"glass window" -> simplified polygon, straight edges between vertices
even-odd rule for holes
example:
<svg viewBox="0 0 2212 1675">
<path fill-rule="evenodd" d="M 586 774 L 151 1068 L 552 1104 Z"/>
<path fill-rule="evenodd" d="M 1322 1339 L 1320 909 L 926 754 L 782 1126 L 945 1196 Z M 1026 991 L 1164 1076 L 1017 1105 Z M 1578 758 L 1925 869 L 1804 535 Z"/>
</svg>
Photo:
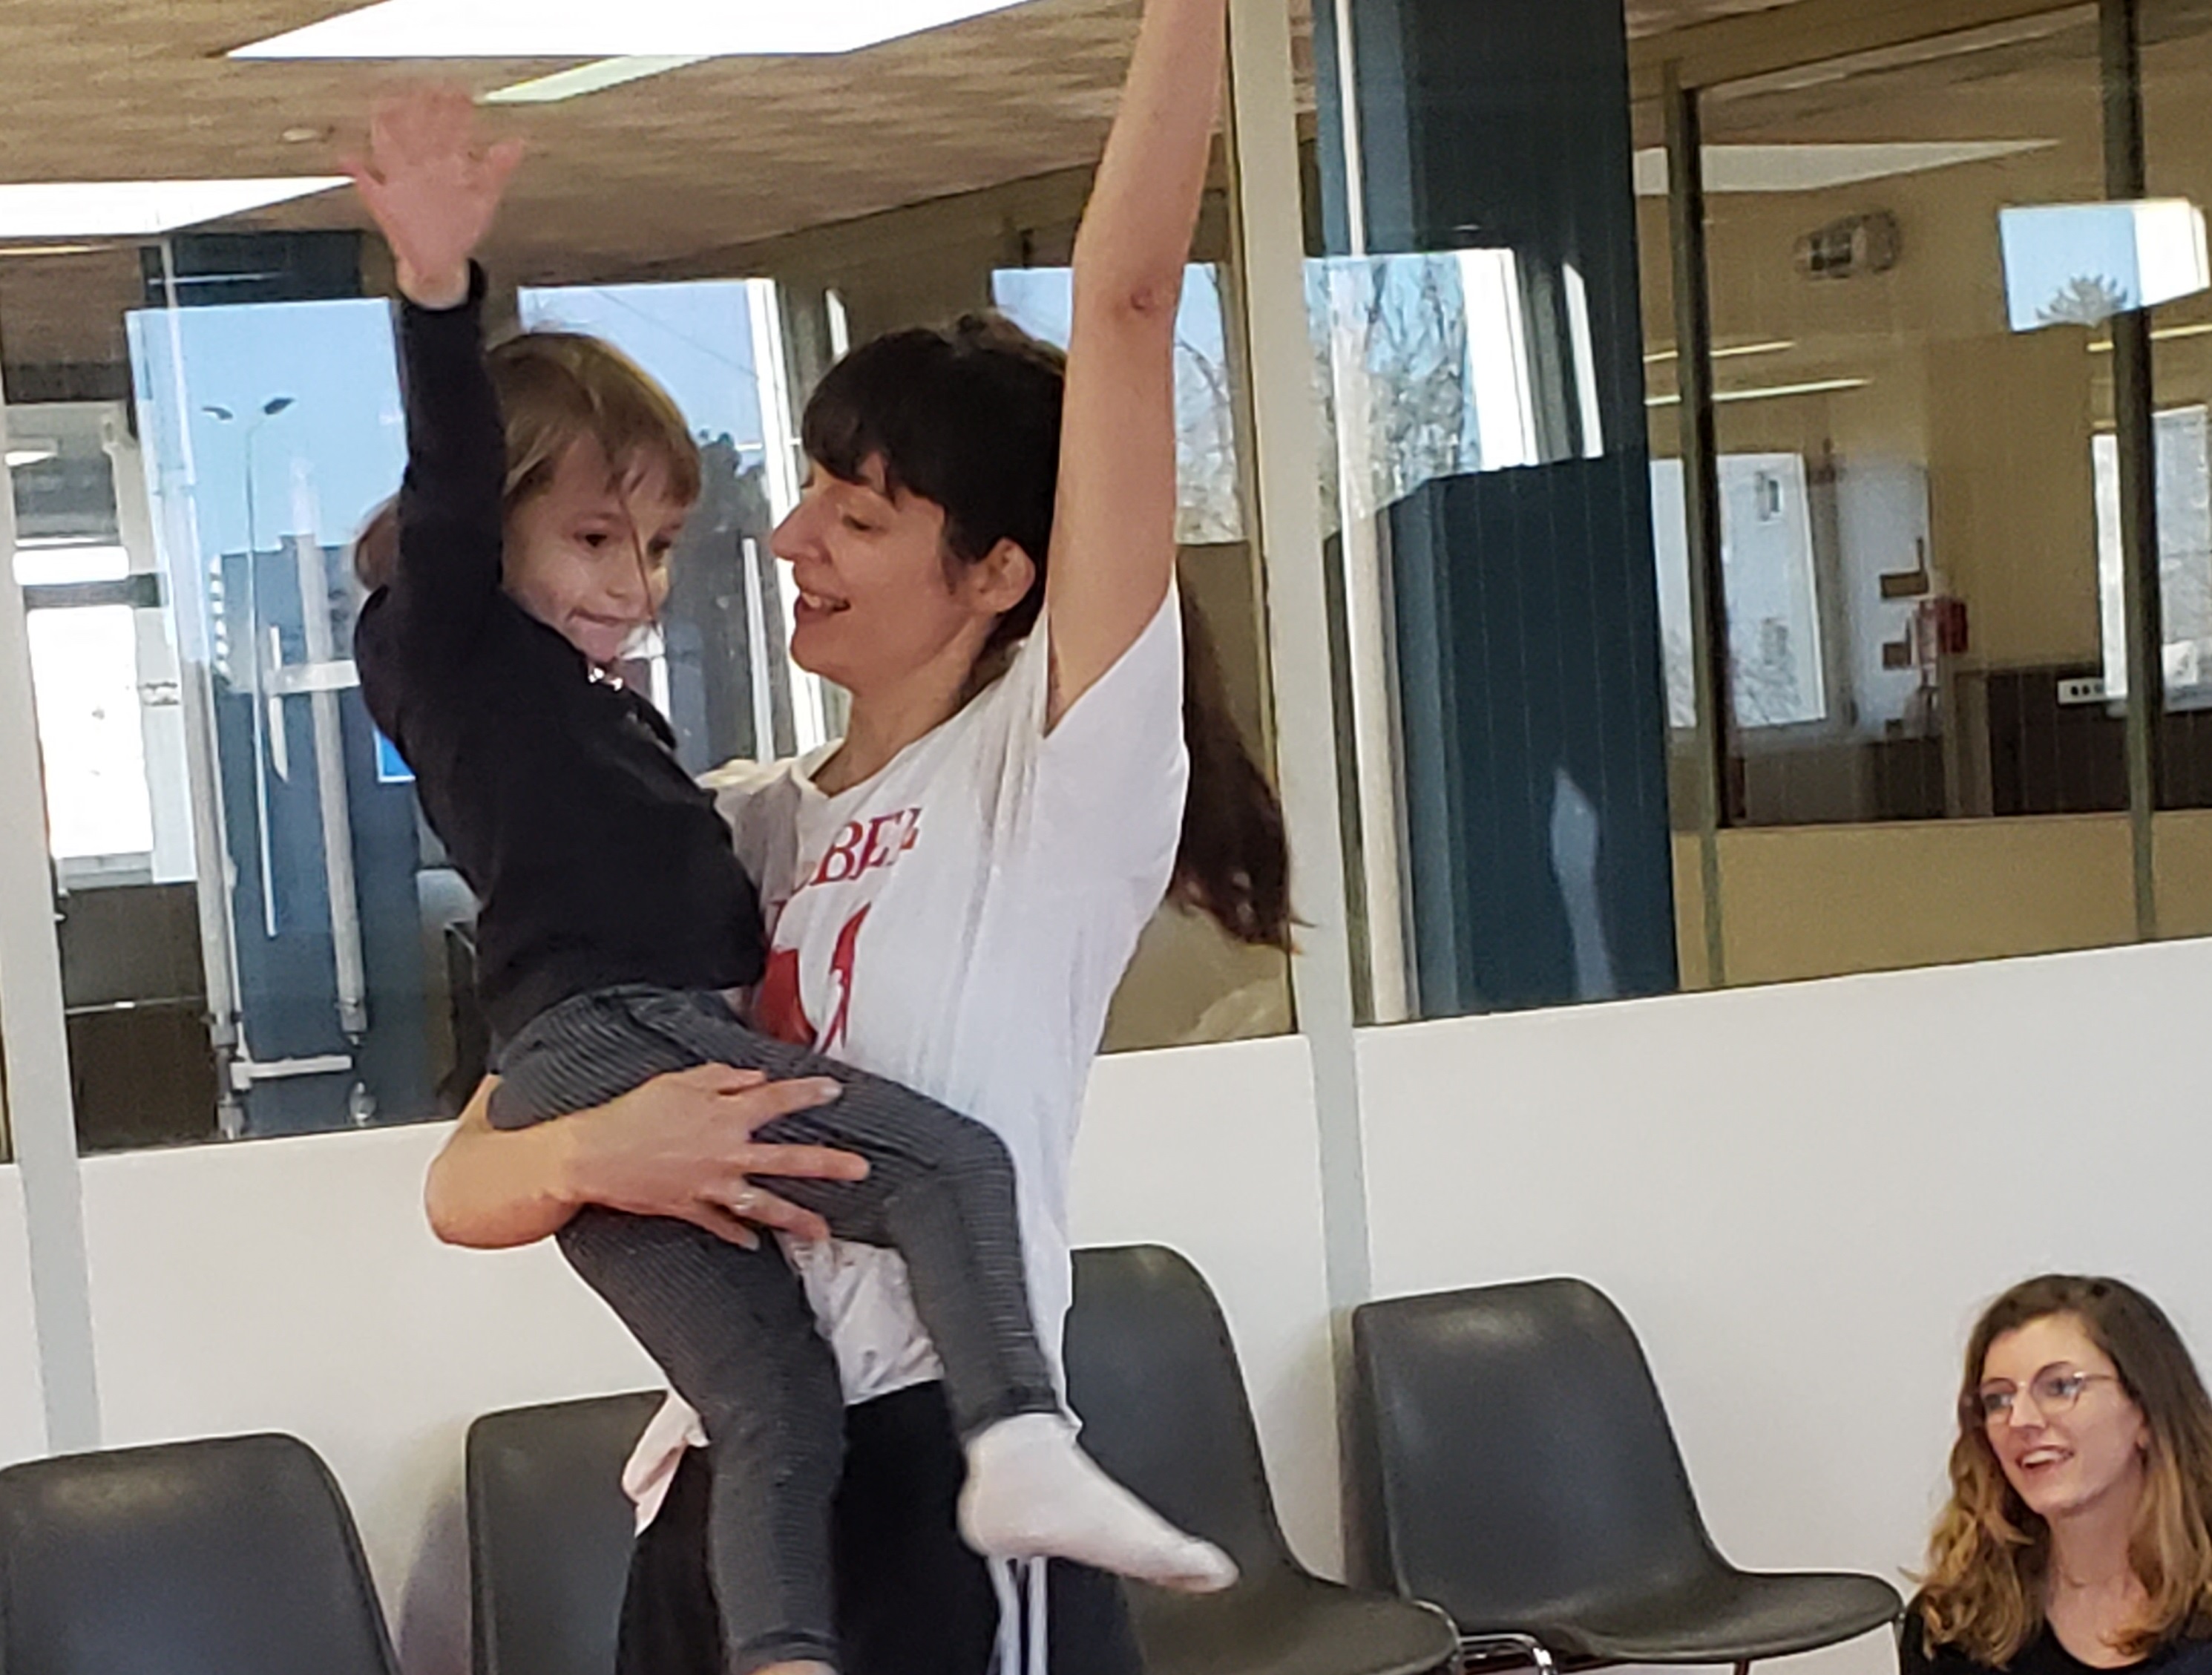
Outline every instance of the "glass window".
<svg viewBox="0 0 2212 1675">
<path fill-rule="evenodd" d="M 2135 281 L 2155 287 L 2154 213 L 2108 205 L 2096 9 L 2078 7 L 1709 88 L 1701 97 L 1728 660 L 1722 911 L 1731 983 L 2118 942 L 2133 938 L 2124 716 L 2110 689 L 2118 570 L 2114 378 L 2097 321 Z M 2159 428 L 2177 496 L 2203 426 L 2178 411 Z M 1680 570 L 1662 489 L 1662 588 L 1666 614 L 1680 611 Z"/>
<path fill-rule="evenodd" d="M 94 1149 L 422 1119 L 454 1108 L 483 1065 L 484 1029 L 472 995 L 474 901 L 421 816 L 405 767 L 367 718 L 351 659 L 354 536 L 397 488 L 405 454 L 381 248 L 351 231 L 273 230 L 265 221 L 188 228 L 161 241 L 90 241 L 0 254 L 16 579 L 24 590 L 58 904 L 70 1060 L 82 1142 Z M 797 417 L 816 378 L 852 342 L 998 303 L 1048 337 L 1066 315 L 1066 260 L 1134 20 L 1050 46 L 1019 12 L 972 21 L 927 49 L 988 56 L 1012 101 L 974 124 L 952 89 L 923 82 L 878 100 L 842 173 L 762 112 L 814 75 L 804 64 L 721 62 L 587 95 L 559 113 L 562 134 L 589 136 L 602 170 L 543 157 L 491 252 L 493 321 L 588 331 L 615 341 L 669 387 L 703 448 L 706 489 L 673 562 L 674 591 L 635 677 L 671 716 L 688 767 L 811 749 L 843 725 L 843 697 L 788 663 L 789 582 L 769 537 L 798 493 Z M 1273 748 L 1258 565 L 1243 509 L 1243 402 L 1225 197 L 1216 188 L 1194 258 L 1178 376 L 1185 483 L 1184 587 L 1216 638 L 1237 716 L 1263 761 Z M 1206 922 L 1164 908 L 1116 1003 L 1109 1045 L 1139 1048 L 1281 1031 L 1291 1022 L 1286 959 L 1230 944 Z M 721 156 L 668 143 L 667 122 L 739 123 L 752 186 L 732 199 Z M 307 220 L 343 227 L 353 210 L 337 196 L 312 203 Z"/>
<path fill-rule="evenodd" d="M 1321 420 L 1316 473 L 1336 619 L 1344 813 L 1360 1010 L 1377 1022 L 1668 991 L 1680 984 L 1668 779 L 1668 694 L 1652 561 L 1653 472 L 1630 158 L 1647 115 L 1624 104 L 1620 10 L 1575 0 L 1546 32 L 1472 31 L 1450 5 L 1413 0 L 1370 15 L 1315 10 L 1318 138 L 1309 186 L 1307 295 Z"/>
<path fill-rule="evenodd" d="M 2159 738 L 2160 816 L 2154 827 L 2159 928 L 2163 935 L 2212 935 L 2212 294 L 2201 293 L 2160 305 L 2151 317 L 2159 569 L 2163 621 L 2164 718 Z M 2152 198 L 2198 207 L 2212 204 L 2212 163 L 2203 152 L 2205 89 L 2212 85 L 2212 8 L 2199 0 L 2155 0 L 2142 6 L 2142 101 L 2148 191 Z M 2107 696 L 2124 691 L 2128 675 L 2122 592 L 2123 555 L 2118 528 L 2119 470 L 2116 440 L 2100 436 L 2097 464 L 2100 502 L 2100 553 L 2103 587 L 2104 681 Z M 2094 332 L 2087 348 L 2100 359 L 2109 358 L 2107 334 Z"/>
</svg>

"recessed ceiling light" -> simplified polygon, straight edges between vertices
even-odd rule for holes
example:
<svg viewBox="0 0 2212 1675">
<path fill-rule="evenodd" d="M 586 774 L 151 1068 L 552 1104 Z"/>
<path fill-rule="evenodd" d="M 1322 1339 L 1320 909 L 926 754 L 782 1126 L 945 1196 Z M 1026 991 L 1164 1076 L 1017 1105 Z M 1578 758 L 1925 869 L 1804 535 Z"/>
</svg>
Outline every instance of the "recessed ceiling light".
<svg viewBox="0 0 2212 1675">
<path fill-rule="evenodd" d="M 383 0 L 234 50 L 232 58 L 260 59 L 553 58 L 836 54 L 1004 9 L 1018 0 L 853 0 L 833 6 L 730 4 L 728 0 L 627 0 L 612 7 L 601 0 L 475 0 L 463 7 L 447 0 Z"/>
<path fill-rule="evenodd" d="M 1710 351 L 1714 361 L 1784 352 L 1794 350 L 1797 345 L 1795 340 L 1771 340 L 1717 347 Z M 1678 359 L 1678 350 L 1670 346 L 1646 354 L 1644 359 L 1647 365 L 1657 365 Z"/>
<path fill-rule="evenodd" d="M 343 175 L 289 178 L 0 184 L 0 240 L 149 236 L 325 192 L 348 183 Z"/>
<path fill-rule="evenodd" d="M 1871 381 L 1862 377 L 1825 380 L 1753 388 L 1716 392 L 1711 399 L 1717 405 L 1850 392 L 1868 387 Z M 1682 398 L 1677 393 L 1646 398 L 1647 408 L 1659 408 L 1679 405 Z"/>
<path fill-rule="evenodd" d="M 329 127 L 303 126 L 287 127 L 281 134 L 281 140 L 287 144 L 309 143 L 326 140 L 331 137 L 332 131 Z"/>
<path fill-rule="evenodd" d="M 1770 193 L 1817 191 L 2049 149 L 2058 143 L 2048 140 L 1838 143 L 1707 145 L 1702 152 L 1704 186 L 1707 193 Z M 1662 148 L 1647 148 L 1635 155 L 1635 186 L 1640 197 L 1665 197 L 1669 188 L 1669 162 Z"/>
<path fill-rule="evenodd" d="M 609 58 L 501 88 L 483 96 L 485 104 L 534 104 L 558 102 L 674 70 L 705 61 L 698 55 L 629 57 Z"/>
</svg>

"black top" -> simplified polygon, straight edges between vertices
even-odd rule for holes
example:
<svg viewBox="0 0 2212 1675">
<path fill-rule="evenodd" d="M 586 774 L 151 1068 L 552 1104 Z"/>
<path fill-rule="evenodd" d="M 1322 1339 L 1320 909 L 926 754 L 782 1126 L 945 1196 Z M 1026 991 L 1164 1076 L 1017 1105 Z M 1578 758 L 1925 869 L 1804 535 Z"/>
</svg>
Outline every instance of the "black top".
<svg viewBox="0 0 2212 1675">
<path fill-rule="evenodd" d="M 414 771 L 422 809 L 479 901 L 477 986 L 495 1045 L 506 1042 L 539 1012 L 579 993 L 631 982 L 683 989 L 726 989 L 758 981 L 765 942 L 757 900 L 711 798 L 676 761 L 672 729 L 647 701 L 597 674 L 581 652 L 511 600 L 501 588 L 505 449 L 501 413 L 485 364 L 480 317 L 484 280 L 478 271 L 466 304 L 441 312 L 401 305 L 398 334 L 410 458 L 399 498 L 397 573 L 364 606 L 354 644 L 369 712 Z"/>
<path fill-rule="evenodd" d="M 1926 1646 L 1925 1623 L 1915 1605 L 1901 1620 L 1899 1661 L 1900 1675 L 1996 1675 L 1990 1669 L 1955 1648 L 1940 1645 L 1930 1651 Z M 2004 1667 L 2003 1675 L 2117 1675 L 2115 1671 L 2085 1663 L 2068 1651 L 2048 1625 Z M 2212 1675 L 2212 1640 L 2175 1638 L 2136 1663 L 2122 1666 L 2130 1675 Z"/>
</svg>

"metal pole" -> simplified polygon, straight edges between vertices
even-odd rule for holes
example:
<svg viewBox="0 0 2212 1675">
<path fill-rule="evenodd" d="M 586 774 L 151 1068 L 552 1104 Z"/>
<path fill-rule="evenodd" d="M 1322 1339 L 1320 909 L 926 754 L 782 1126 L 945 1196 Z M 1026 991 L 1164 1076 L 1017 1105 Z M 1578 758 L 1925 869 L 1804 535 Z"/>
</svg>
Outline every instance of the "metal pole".
<svg viewBox="0 0 2212 1675">
<path fill-rule="evenodd" d="M 356 1043 L 368 1030 L 365 963 L 353 855 L 353 835 L 337 694 L 329 682 L 337 673 L 325 555 L 313 526 L 293 535 L 301 598 L 320 824 L 331 929 L 338 1014 L 343 1032 Z"/>
<path fill-rule="evenodd" d="M 58 1453 L 99 1447 L 101 1423 L 81 1181 L 50 844 L 46 825 L 26 611 L 13 568 L 15 533 L 9 473 L 0 465 L 0 780 L 11 789 L 0 805 L 0 1045 L 5 1063 L 5 1123 L 0 1128 L 19 1175 L 27 1226 L 28 1277 L 47 1448 Z M 0 440 L 7 429 L 4 395 L 0 395 Z"/>
<path fill-rule="evenodd" d="M 1681 86 L 1677 64 L 1667 66 L 1664 96 L 1680 400 L 1680 454 L 1684 473 L 1693 675 L 1701 889 L 1708 987 L 1720 989 L 1727 984 L 1718 831 L 1733 819 L 1726 792 L 1732 702 L 1723 556 L 1723 527 L 1711 360 L 1712 340 L 1708 281 L 1700 112 L 1697 90 Z"/>
<path fill-rule="evenodd" d="M 1342 1333 L 1351 1308 L 1370 1296 L 1372 1282 L 1361 1123 L 1337 733 L 1329 655 L 1328 606 L 1314 465 L 1318 433 L 1304 265 L 1295 98 L 1288 8 L 1279 0 L 1231 0 L 1229 24 L 1229 159 L 1237 267 L 1243 286 L 1243 365 L 1250 369 L 1255 502 L 1251 509 L 1254 545 L 1267 557 L 1268 666 L 1274 679 L 1278 771 L 1293 863 L 1293 894 L 1304 917 L 1291 970 L 1298 1024 L 1312 1057 L 1318 1121 L 1326 1265 L 1334 1321 Z"/>
<path fill-rule="evenodd" d="M 245 497 L 247 539 L 246 561 L 250 672 L 259 877 L 265 935 L 272 940 L 279 934 L 273 880 L 273 860 L 268 781 L 267 682 L 258 602 L 258 556 L 253 458 L 253 442 L 264 417 L 248 421 L 244 434 Z"/>
<path fill-rule="evenodd" d="M 2137 308 L 2112 320 L 2127 680 L 2125 733 L 2136 938 L 2148 942 L 2159 937 L 2155 870 L 2155 819 L 2160 799 L 2164 638 L 2158 515 L 2154 375 L 2149 312 Z M 2136 0 L 2100 0 L 2100 30 L 2106 197 L 2126 203 L 2146 196 L 2147 180 Z"/>
</svg>

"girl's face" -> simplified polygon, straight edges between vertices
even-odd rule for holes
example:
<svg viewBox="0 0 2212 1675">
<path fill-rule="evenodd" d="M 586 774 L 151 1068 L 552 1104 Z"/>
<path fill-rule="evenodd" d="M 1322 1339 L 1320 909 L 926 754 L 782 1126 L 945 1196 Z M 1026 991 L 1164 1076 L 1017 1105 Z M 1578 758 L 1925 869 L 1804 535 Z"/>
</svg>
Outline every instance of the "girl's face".
<svg viewBox="0 0 2212 1675">
<path fill-rule="evenodd" d="M 1977 1398 L 1989 1441 L 2014 1489 L 2030 1509 L 2047 1520 L 2066 1518 L 2120 1496 L 2136 1498 L 2143 1492 L 2145 1454 L 2149 1444 L 2148 1423 L 2117 1376 L 2116 1369 L 2075 1317 L 2062 1313 L 2035 1320 L 1994 1340 L 1985 1356 Z"/>
<path fill-rule="evenodd" d="M 1001 615 L 1020 602 L 1034 581 L 1034 566 L 1019 548 L 1005 542 L 978 563 L 947 564 L 945 554 L 945 514 L 940 506 L 917 495 L 889 492 L 880 460 L 870 460 L 856 483 L 811 467 L 799 503 L 771 537 L 772 551 L 791 566 L 797 600 L 790 655 L 799 667 L 861 696 L 892 688 L 924 670 L 943 667 L 964 679 Z"/>
<path fill-rule="evenodd" d="M 596 667 L 613 664 L 656 618 L 669 588 L 669 558 L 690 506 L 674 498 L 665 466 L 652 462 L 617 476 L 598 443 L 586 439 L 568 449 L 545 487 L 512 511 L 505 534 L 504 582 L 507 591 L 532 616 L 562 635 Z"/>
</svg>

